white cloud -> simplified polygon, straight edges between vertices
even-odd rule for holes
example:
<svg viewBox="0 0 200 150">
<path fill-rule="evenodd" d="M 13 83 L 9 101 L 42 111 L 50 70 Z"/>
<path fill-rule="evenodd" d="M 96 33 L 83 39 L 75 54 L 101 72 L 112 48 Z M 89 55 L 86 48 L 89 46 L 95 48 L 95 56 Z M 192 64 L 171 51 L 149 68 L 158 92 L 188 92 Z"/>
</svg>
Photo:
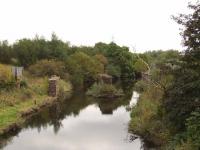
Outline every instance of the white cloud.
<svg viewBox="0 0 200 150">
<path fill-rule="evenodd" d="M 135 46 L 139 50 L 162 49 L 168 49 L 172 48 L 177 49 L 181 49 L 181 38 L 179 34 L 178 26 L 171 18 L 171 16 L 180 12 L 187 12 L 186 9 L 189 0 L 166 0 L 168 1 L 160 0 L 85 0 L 19 0 L 15 1 L 11 0 L 0 0 L 0 16 L 1 20 L 0 33 L 0 40 L 4 40 L 6 39 L 13 43 L 17 39 L 25 37 L 34 37 L 36 33 L 40 35 L 44 35 L 46 38 L 50 38 L 51 33 L 55 31 L 59 37 L 65 41 L 69 41 L 73 44 L 80 45 L 93 45 L 97 42 L 101 41 L 106 42 L 110 42 L 113 35 L 116 42 L 121 45 Z"/>
</svg>

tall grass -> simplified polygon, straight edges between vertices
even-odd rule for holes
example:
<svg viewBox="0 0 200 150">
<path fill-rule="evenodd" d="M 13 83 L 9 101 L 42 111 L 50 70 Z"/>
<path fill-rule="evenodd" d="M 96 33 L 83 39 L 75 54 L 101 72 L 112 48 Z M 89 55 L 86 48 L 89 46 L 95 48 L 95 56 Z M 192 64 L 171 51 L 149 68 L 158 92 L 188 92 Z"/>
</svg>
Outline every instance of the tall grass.
<svg viewBox="0 0 200 150">
<path fill-rule="evenodd" d="M 138 101 L 137 105 L 132 109 L 130 125 L 130 131 L 131 131 L 140 135 L 147 141 L 155 145 L 156 146 L 164 145 L 168 142 L 170 134 L 170 133 L 163 120 L 162 117 L 161 101 L 163 93 L 161 90 L 154 87 L 143 82 L 141 82 L 143 86 L 145 85 L 141 94 Z M 141 88 L 141 84 L 139 87 Z"/>
</svg>

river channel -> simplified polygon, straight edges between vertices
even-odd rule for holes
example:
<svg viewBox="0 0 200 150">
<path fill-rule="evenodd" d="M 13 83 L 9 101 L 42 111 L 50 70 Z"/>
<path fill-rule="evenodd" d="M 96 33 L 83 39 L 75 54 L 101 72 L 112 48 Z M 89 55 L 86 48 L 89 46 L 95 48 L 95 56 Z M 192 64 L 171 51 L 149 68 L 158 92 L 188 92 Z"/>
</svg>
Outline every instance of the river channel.
<svg viewBox="0 0 200 150">
<path fill-rule="evenodd" d="M 19 132 L 1 139 L 0 145 L 0 149 L 7 150 L 144 150 L 143 141 L 139 137 L 128 132 L 128 124 L 130 120 L 130 107 L 136 104 L 139 96 L 137 92 L 132 92 L 124 97 L 120 99 L 97 99 L 86 96 L 82 91 L 78 93 L 74 93 L 71 98 L 57 103 L 53 106 L 46 108 L 39 113 L 31 117 L 25 124 L 23 128 Z"/>
</svg>

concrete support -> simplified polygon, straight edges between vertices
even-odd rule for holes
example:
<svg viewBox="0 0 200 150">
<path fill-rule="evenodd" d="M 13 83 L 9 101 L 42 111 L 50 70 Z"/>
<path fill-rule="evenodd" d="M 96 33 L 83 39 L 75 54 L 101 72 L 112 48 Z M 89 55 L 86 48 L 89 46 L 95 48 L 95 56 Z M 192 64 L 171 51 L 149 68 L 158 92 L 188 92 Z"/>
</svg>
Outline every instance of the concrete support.
<svg viewBox="0 0 200 150">
<path fill-rule="evenodd" d="M 59 79 L 59 77 L 53 76 L 53 77 L 49 79 L 49 84 L 48 95 L 52 97 L 56 97 L 58 93 L 58 85 L 57 84 L 59 83 L 57 83 Z"/>
</svg>

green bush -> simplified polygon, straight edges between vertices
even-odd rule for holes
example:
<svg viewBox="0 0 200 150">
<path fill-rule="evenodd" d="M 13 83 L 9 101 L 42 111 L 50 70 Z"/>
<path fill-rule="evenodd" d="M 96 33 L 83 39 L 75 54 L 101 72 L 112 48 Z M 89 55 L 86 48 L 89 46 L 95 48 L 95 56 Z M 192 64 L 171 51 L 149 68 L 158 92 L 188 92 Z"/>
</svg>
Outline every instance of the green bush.
<svg viewBox="0 0 200 150">
<path fill-rule="evenodd" d="M 71 94 L 71 92 L 70 92 L 72 88 L 72 86 L 70 82 L 67 82 L 63 80 L 59 80 L 58 82 L 59 90 L 59 96 L 58 94 L 59 99 L 64 99 L 70 96 Z"/>
<path fill-rule="evenodd" d="M 48 86 L 49 86 L 48 82 L 48 78 L 36 78 L 32 79 L 28 81 L 29 83 L 28 87 L 31 88 L 32 91 L 38 95 L 47 95 L 48 91 Z"/>
<path fill-rule="evenodd" d="M 59 76 L 63 78 L 67 78 L 67 73 L 65 71 L 65 67 L 64 63 L 60 61 L 50 60 L 42 60 L 40 61 L 39 61 L 35 64 L 30 66 L 29 69 L 28 69 L 31 74 L 35 76 L 41 77 L 46 76 L 50 76 L 55 75 Z"/>
<path fill-rule="evenodd" d="M 134 67 L 137 72 L 147 72 L 149 68 L 148 67 L 146 63 L 145 65 L 145 62 L 141 59 L 139 59 L 135 62 Z"/>
<path fill-rule="evenodd" d="M 13 88 L 15 84 L 11 69 L 11 67 L 9 66 L 0 64 L 0 89 L 9 89 Z"/>
<path fill-rule="evenodd" d="M 162 91 L 155 87 L 146 85 L 145 89 L 140 96 L 136 106 L 132 107 L 131 119 L 129 127 L 130 131 L 137 134 L 141 135 L 145 140 L 158 146 L 162 145 L 163 146 L 167 143 L 170 136 L 170 133 L 165 123 L 162 119 L 162 115 L 161 100 L 163 93 Z"/>
<path fill-rule="evenodd" d="M 144 92 L 146 88 L 148 85 L 148 83 L 143 80 L 141 80 L 137 82 L 136 83 L 134 87 L 136 90 L 136 91 L 140 92 Z"/>
<path fill-rule="evenodd" d="M 72 89 L 72 85 L 68 82 L 66 82 L 63 80 L 59 80 L 58 83 L 59 89 L 63 91 L 63 92 L 67 92 L 71 90 Z"/>
<path fill-rule="evenodd" d="M 178 145 L 173 149 L 178 150 L 198 150 L 200 149 L 195 149 L 191 140 L 187 140 L 189 141 L 183 142 L 179 145 Z"/>
<path fill-rule="evenodd" d="M 121 74 L 121 69 L 119 65 L 109 64 L 108 64 L 106 68 L 107 75 L 108 74 L 114 76 L 112 77 L 120 78 Z"/>
<path fill-rule="evenodd" d="M 199 110 L 192 112 L 190 117 L 187 119 L 186 124 L 186 131 L 181 134 L 184 136 L 175 136 L 178 137 L 174 140 L 175 144 L 173 144 L 175 150 L 199 150 L 200 148 L 200 114 Z"/>
<path fill-rule="evenodd" d="M 97 77 L 99 73 L 103 73 L 104 71 L 104 67 L 102 63 L 90 56 L 82 52 L 77 52 L 70 56 L 66 63 L 67 69 L 69 72 L 71 76 L 71 80 L 74 86 L 75 86 L 78 88 L 83 87 L 84 83 L 88 82 L 89 81 L 94 81 Z"/>
<path fill-rule="evenodd" d="M 20 82 L 20 87 L 23 88 L 24 86 L 24 88 L 28 87 L 27 81 L 23 80 L 21 81 Z"/>
<path fill-rule="evenodd" d="M 10 66 L 0 64 L 0 82 L 9 82 L 13 80 L 11 68 Z"/>
<path fill-rule="evenodd" d="M 34 94 L 34 92 L 30 89 L 26 88 L 28 89 L 24 89 L 20 92 L 22 92 L 20 97 L 21 101 L 24 101 L 32 99 L 32 98 Z"/>
<path fill-rule="evenodd" d="M 121 89 L 117 90 L 119 89 L 116 89 L 116 87 L 110 84 L 106 84 L 102 83 L 100 84 L 94 83 L 96 84 L 93 84 L 91 88 L 87 91 L 87 95 L 90 95 L 96 97 L 118 97 L 123 95 L 123 91 Z"/>
</svg>

